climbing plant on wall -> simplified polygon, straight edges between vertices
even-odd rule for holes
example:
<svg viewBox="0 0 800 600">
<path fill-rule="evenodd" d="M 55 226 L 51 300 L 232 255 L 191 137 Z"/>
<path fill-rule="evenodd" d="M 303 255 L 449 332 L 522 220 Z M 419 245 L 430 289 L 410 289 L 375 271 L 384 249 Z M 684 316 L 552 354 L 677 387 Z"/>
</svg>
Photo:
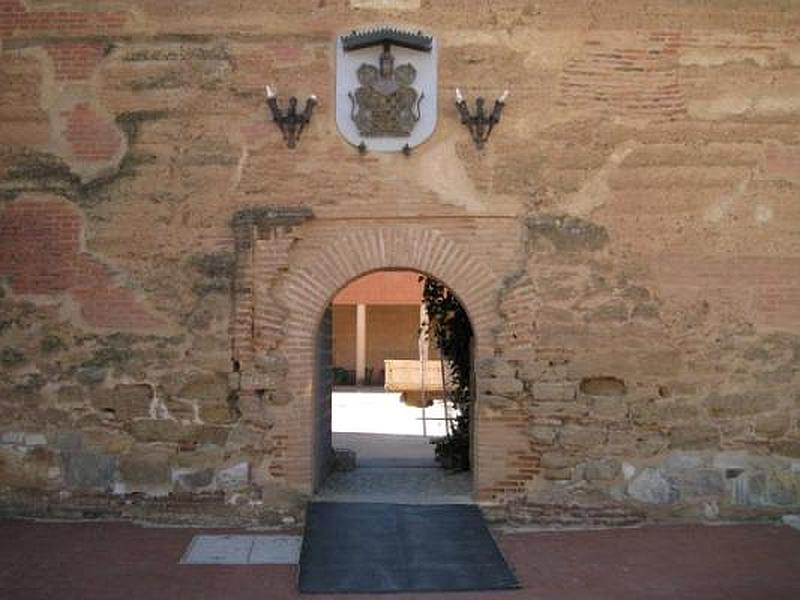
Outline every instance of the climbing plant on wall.
<svg viewBox="0 0 800 600">
<path fill-rule="evenodd" d="M 436 442 L 436 457 L 444 467 L 456 469 L 470 469 L 470 408 L 471 392 L 470 388 L 472 364 L 471 353 L 472 328 L 466 312 L 453 293 L 440 282 L 432 278 L 420 277 L 423 282 L 423 301 L 428 314 L 428 335 L 434 340 L 450 376 L 446 380 L 446 397 L 459 410 L 454 425 L 445 437 Z"/>
</svg>

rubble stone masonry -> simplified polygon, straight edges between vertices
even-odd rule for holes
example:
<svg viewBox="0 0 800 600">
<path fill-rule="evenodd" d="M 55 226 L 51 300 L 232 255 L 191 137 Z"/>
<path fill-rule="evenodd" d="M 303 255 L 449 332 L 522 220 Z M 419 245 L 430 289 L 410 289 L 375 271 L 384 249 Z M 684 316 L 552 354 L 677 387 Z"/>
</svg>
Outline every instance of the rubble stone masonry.
<svg viewBox="0 0 800 600">
<path fill-rule="evenodd" d="M 415 269 L 444 281 L 462 300 L 475 329 L 474 498 L 499 519 L 548 525 L 625 524 L 644 518 L 730 519 L 771 517 L 800 509 L 800 12 L 787 1 L 492 0 L 293 0 L 218 2 L 0 0 L 0 514 L 127 516 L 170 521 L 295 523 L 322 470 L 319 393 L 323 384 L 316 347 L 326 308 L 337 291 L 362 273 L 389 268 Z M 336 34 L 385 22 L 422 29 L 437 37 L 439 110 L 435 134 L 410 154 L 359 153 L 336 132 L 334 91 Z M 262 87 L 269 82 L 282 100 L 316 94 L 320 104 L 296 149 L 289 150 L 267 113 Z M 475 149 L 451 102 L 456 86 L 471 100 L 511 92 L 501 120 L 483 151 Z"/>
</svg>

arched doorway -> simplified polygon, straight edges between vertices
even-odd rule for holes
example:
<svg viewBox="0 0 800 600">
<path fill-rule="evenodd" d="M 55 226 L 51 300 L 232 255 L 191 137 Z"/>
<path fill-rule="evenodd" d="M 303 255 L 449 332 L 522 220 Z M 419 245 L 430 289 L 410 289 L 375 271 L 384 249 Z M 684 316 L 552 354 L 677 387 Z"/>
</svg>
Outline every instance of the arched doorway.
<svg viewBox="0 0 800 600">
<path fill-rule="evenodd" d="M 340 224 L 315 220 L 308 208 L 249 208 L 236 214 L 233 221 L 237 260 L 234 291 L 234 310 L 231 331 L 233 373 L 231 379 L 235 401 L 245 424 L 253 431 L 262 454 L 253 478 L 258 483 L 283 485 L 303 494 L 312 494 L 322 478 L 316 454 L 317 429 L 314 388 L 319 327 L 334 294 L 360 275 L 381 270 L 405 269 L 427 274 L 445 283 L 457 295 L 468 314 L 474 333 L 474 364 L 483 366 L 496 360 L 495 337 L 502 327 L 498 298 L 503 285 L 498 271 L 490 268 L 438 228 L 409 223 L 383 226 L 374 222 Z M 516 468 L 508 459 L 509 443 L 524 452 L 525 437 L 523 418 L 492 401 L 486 368 L 477 369 L 472 453 L 473 499 L 492 500 L 508 486 L 506 473 Z"/>
<path fill-rule="evenodd" d="M 379 270 L 357 277 L 336 293 L 323 316 L 318 330 L 314 394 L 315 418 L 315 488 L 322 499 L 457 503 L 471 497 L 470 444 L 473 434 L 470 417 L 475 392 L 472 377 L 473 332 L 469 318 L 455 294 L 440 281 L 414 270 Z"/>
</svg>

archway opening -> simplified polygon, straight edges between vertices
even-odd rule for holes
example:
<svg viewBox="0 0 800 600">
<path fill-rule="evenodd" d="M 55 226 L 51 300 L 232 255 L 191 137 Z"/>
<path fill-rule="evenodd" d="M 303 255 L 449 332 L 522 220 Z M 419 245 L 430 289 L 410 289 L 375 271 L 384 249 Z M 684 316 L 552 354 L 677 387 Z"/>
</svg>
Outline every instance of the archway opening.
<svg viewBox="0 0 800 600">
<path fill-rule="evenodd" d="M 472 378 L 473 330 L 464 308 L 447 285 L 425 274 L 408 270 L 381 270 L 368 273 L 353 280 L 335 294 L 325 312 L 318 331 L 315 391 L 315 488 L 321 498 L 420 502 L 469 501 L 472 489 L 469 455 L 473 432 L 469 419 L 474 389 Z"/>
</svg>

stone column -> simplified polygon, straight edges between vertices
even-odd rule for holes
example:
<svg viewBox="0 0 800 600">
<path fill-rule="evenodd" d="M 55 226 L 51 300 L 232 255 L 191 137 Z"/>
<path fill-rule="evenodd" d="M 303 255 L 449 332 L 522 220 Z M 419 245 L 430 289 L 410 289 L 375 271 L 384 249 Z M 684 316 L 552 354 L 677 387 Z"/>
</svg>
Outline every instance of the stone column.
<svg viewBox="0 0 800 600">
<path fill-rule="evenodd" d="M 365 382 L 366 374 L 366 305 L 359 303 L 356 307 L 356 382 L 359 386 Z"/>
</svg>

